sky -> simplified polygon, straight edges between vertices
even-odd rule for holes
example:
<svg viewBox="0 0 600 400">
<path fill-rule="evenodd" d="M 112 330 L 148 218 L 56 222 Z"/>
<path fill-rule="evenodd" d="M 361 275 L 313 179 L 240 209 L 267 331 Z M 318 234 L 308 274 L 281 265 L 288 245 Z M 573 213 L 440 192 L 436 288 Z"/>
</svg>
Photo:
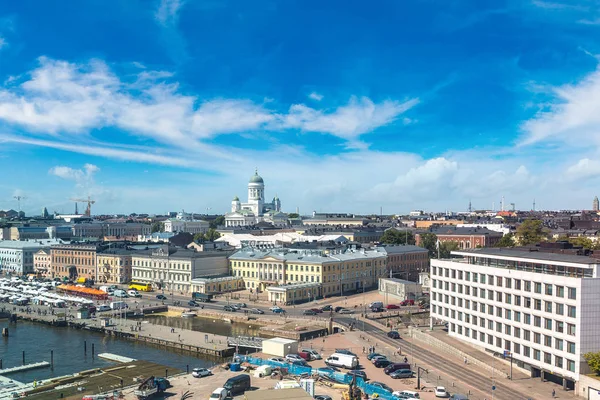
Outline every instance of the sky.
<svg viewBox="0 0 600 400">
<path fill-rule="evenodd" d="M 600 181 L 600 7 L 595 0 L 394 1 L 238 0 L 69 0 L 54 2 L 0 0 L 0 209 L 18 209 L 17 195 L 26 214 L 39 214 L 44 206 L 49 212 L 72 213 L 75 198 L 94 198 L 93 214 L 163 213 L 170 211 L 222 213 L 230 211 L 233 196 L 247 199 L 247 183 L 256 168 L 265 181 L 267 201 L 278 195 L 286 212 L 405 213 L 412 210 L 436 211 L 478 209 L 499 209 L 502 197 L 506 208 L 535 209 L 590 209 Z"/>
</svg>

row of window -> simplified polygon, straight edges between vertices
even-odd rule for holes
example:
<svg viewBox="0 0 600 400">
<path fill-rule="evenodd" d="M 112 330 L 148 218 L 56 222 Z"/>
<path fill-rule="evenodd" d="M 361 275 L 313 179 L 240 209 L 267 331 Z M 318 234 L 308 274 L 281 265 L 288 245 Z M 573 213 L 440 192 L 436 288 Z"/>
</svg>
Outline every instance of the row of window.
<svg viewBox="0 0 600 400">
<path fill-rule="evenodd" d="M 493 346 L 500 349 L 512 352 L 513 356 L 522 356 L 527 358 L 531 358 L 537 361 L 542 361 L 546 364 L 550 365 L 570 371 L 575 373 L 575 361 L 570 359 L 555 355 L 543 349 L 538 349 L 534 347 L 527 346 L 512 342 L 508 340 L 465 327 L 452 323 L 449 328 L 451 331 Z M 571 342 L 567 342 L 568 352 L 575 354 L 575 345 Z M 550 337 L 546 340 L 546 336 L 544 339 L 544 345 L 548 347 L 552 347 L 552 338 Z M 560 347 L 562 351 L 563 344 L 562 340 L 556 338 L 559 342 L 555 342 L 555 348 Z"/>
<path fill-rule="evenodd" d="M 487 284 L 491 286 L 502 287 L 530 292 L 552 296 L 565 297 L 565 286 L 544 283 L 492 275 L 488 274 L 464 271 L 447 268 L 432 266 L 431 271 L 432 277 L 437 276 L 461 280 L 468 282 Z M 572 287 L 567 287 L 566 292 L 569 299 L 575 300 L 577 296 L 577 289 Z"/>
<path fill-rule="evenodd" d="M 523 297 L 516 295 L 514 297 L 510 294 L 504 294 L 496 292 L 495 301 L 508 305 L 512 305 L 549 313 L 554 313 L 558 315 L 565 315 L 565 304 L 559 303 L 554 303 L 550 301 L 543 301 L 539 299 L 532 299 L 528 297 Z M 455 306 L 468 308 L 477 311 L 484 312 L 487 305 L 488 314 L 493 314 L 494 306 L 483 302 L 479 303 L 476 301 L 437 292 L 432 292 L 432 300 L 441 302 Z M 577 318 L 577 306 L 566 305 L 566 316 L 572 318 Z M 494 292 L 489 290 L 487 300 L 494 301 Z M 502 314 L 502 307 L 496 306 L 496 314 Z M 485 299 L 485 292 L 481 292 L 486 290 L 481 288 L 480 293 L 480 298 Z"/>
<path fill-rule="evenodd" d="M 190 274 L 168 274 L 165 272 L 150 271 L 138 270 L 133 270 L 133 276 L 135 280 L 135 278 L 159 280 L 170 281 L 168 282 L 174 281 L 183 282 L 192 280 Z"/>
<path fill-rule="evenodd" d="M 172 262 L 170 263 L 166 262 L 162 262 L 141 260 L 133 260 L 132 263 L 133 266 L 155 268 L 163 268 L 181 270 L 190 270 L 191 267 L 190 264 L 184 264 Z"/>
</svg>

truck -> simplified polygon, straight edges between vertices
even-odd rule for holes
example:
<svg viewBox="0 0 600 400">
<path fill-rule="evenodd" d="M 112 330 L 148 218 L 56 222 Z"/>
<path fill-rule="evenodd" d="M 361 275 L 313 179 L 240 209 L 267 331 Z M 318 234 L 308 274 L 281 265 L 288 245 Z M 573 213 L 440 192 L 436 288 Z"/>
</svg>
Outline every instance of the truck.
<svg viewBox="0 0 600 400">
<path fill-rule="evenodd" d="M 355 369 L 359 365 L 358 358 L 355 356 L 347 354 L 334 353 L 325 360 L 325 364 L 329 366 L 339 367 L 349 369 Z"/>
<path fill-rule="evenodd" d="M 134 389 L 134 395 L 139 399 L 147 399 L 153 397 L 155 394 L 164 392 L 169 386 L 170 388 L 170 383 L 167 379 L 151 376 L 141 383 L 135 391 Z"/>
<path fill-rule="evenodd" d="M 206 294 L 197 292 L 193 292 L 192 295 L 192 299 L 196 301 L 204 302 L 208 302 L 212 301 L 213 295 L 211 294 Z"/>
</svg>

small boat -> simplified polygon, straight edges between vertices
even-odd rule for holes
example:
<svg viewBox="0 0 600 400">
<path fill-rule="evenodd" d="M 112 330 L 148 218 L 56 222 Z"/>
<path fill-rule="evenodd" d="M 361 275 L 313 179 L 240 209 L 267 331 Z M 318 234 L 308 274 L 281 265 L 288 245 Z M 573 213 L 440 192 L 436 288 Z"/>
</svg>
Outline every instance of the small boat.
<svg viewBox="0 0 600 400">
<path fill-rule="evenodd" d="M 182 312 L 181 317 L 186 318 L 191 318 L 196 317 L 196 313 L 191 311 L 187 311 L 189 312 Z"/>
</svg>

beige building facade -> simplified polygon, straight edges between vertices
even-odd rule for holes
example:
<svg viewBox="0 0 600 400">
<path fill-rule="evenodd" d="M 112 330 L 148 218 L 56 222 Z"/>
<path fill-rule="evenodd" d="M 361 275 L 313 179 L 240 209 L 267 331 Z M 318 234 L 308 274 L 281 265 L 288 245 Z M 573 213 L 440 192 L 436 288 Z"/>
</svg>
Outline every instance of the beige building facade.
<svg viewBox="0 0 600 400">
<path fill-rule="evenodd" d="M 38 277 L 43 278 L 51 278 L 51 257 L 49 249 L 41 249 L 34 254 L 33 258 L 34 272 Z"/>
<path fill-rule="evenodd" d="M 131 281 L 132 273 L 132 252 L 124 249 L 116 249 L 114 250 L 108 250 L 100 252 L 96 255 L 96 281 L 99 283 L 112 283 L 116 284 L 127 283 Z"/>
<path fill-rule="evenodd" d="M 73 280 L 80 278 L 95 280 L 96 276 L 96 257 L 98 249 L 98 245 L 82 244 L 71 244 L 67 245 L 60 245 L 52 246 L 50 250 L 51 262 L 51 278 L 65 278 Z"/>
</svg>

